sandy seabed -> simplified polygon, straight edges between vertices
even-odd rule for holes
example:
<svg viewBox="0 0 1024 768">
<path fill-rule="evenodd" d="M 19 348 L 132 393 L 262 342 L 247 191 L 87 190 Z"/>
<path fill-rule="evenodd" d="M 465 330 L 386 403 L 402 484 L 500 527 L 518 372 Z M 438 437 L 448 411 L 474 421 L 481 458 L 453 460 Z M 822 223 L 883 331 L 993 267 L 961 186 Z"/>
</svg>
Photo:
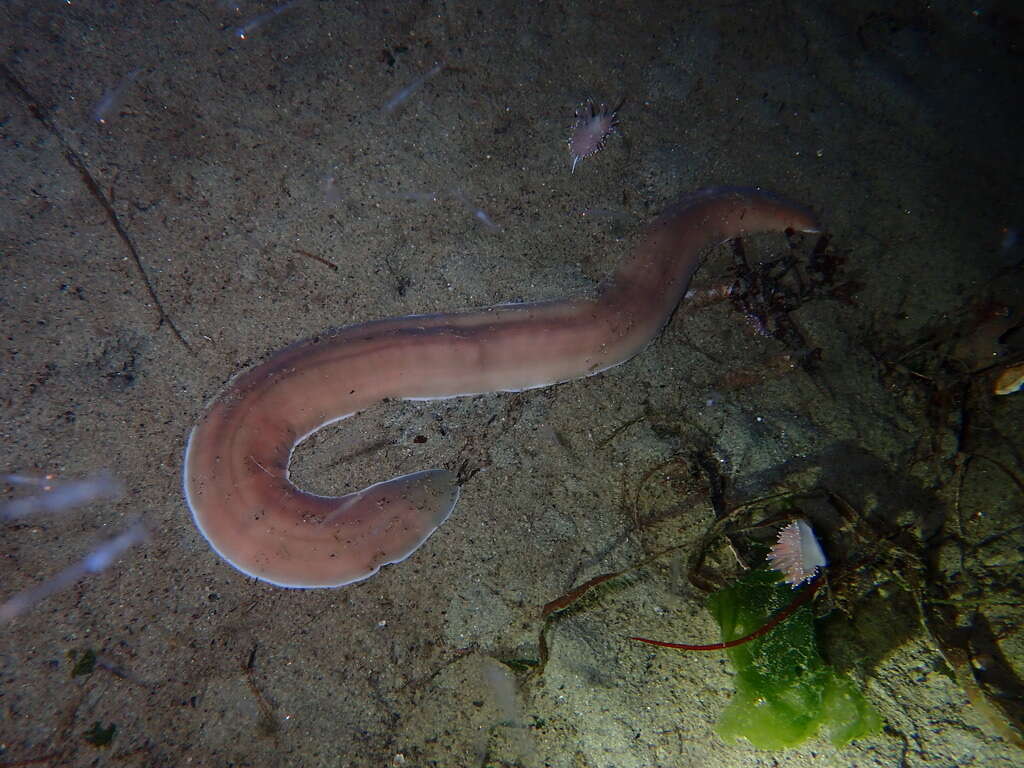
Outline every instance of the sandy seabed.
<svg viewBox="0 0 1024 768">
<path fill-rule="evenodd" d="M 1023 395 L 991 396 L 992 368 L 1021 358 L 1023 184 L 1021 145 L 1022 18 L 1008 2 L 966 10 L 956 3 L 866 2 L 826 11 L 821 3 L 497 2 L 297 3 L 240 37 L 231 31 L 274 7 L 272 3 L 13 0 L 2 5 L 0 270 L 0 469 L 76 479 L 110 469 L 126 486 L 119 500 L 3 523 L 0 600 L 40 583 L 143 517 L 150 538 L 113 564 L 0 627 L 0 765 L 393 766 L 605 768 L 660 766 L 999 766 L 1019 761 L 1021 633 Z M 215 556 L 192 523 L 180 489 L 183 443 L 203 407 L 234 373 L 298 338 L 355 321 L 584 293 L 613 268 L 647 221 L 673 199 L 705 185 L 761 185 L 814 207 L 830 239 L 745 238 L 749 301 L 692 302 L 638 358 L 604 375 L 534 392 L 379 406 L 305 441 L 293 460 L 292 479 L 312 491 L 340 494 L 394 474 L 443 465 L 468 477 L 453 517 L 410 559 L 361 584 L 337 590 L 287 591 L 244 577 Z M 790 507 L 811 518 L 841 577 L 819 602 L 823 654 L 860 683 L 887 726 L 838 752 L 822 739 L 776 754 L 721 740 L 712 729 L 733 688 L 721 654 L 685 655 L 631 643 L 627 635 L 710 643 L 718 632 L 687 569 L 717 513 L 778 492 L 805 494 Z M 570 174 L 566 138 L 578 104 L 622 100 L 622 134 Z M 676 551 L 604 586 L 548 627 L 549 660 L 537 671 L 540 607 L 596 575 L 627 568 L 668 547 Z M 737 246 L 713 249 L 693 285 L 703 291 L 737 280 Z M 729 579 L 749 532 L 710 541 L 704 575 Z M 392 99 L 442 61 L 445 65 L 388 111 Z M 91 674 L 71 675 L 85 652 L 99 659 Z M 785 277 L 769 265 L 796 260 Z"/>
</svg>

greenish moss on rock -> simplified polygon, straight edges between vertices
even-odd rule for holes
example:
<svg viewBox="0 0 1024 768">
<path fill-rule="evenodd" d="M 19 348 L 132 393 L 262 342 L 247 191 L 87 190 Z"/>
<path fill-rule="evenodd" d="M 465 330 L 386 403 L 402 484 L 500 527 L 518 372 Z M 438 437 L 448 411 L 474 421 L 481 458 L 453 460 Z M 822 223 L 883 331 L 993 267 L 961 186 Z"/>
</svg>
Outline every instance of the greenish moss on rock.
<svg viewBox="0 0 1024 768">
<path fill-rule="evenodd" d="M 840 748 L 853 740 L 879 731 L 882 724 L 880 716 L 849 677 L 842 675 L 824 661 L 817 647 L 813 615 L 810 604 L 797 608 L 794 614 L 764 636 L 726 651 L 736 672 L 736 693 L 720 717 L 715 730 L 725 739 L 745 738 L 758 749 L 779 749 L 797 746 L 822 730 L 833 745 Z M 792 601 L 796 593 L 793 589 L 779 582 L 775 571 L 751 570 L 736 583 L 710 596 L 709 607 L 720 626 L 724 643 L 740 638 L 758 629 Z"/>
</svg>

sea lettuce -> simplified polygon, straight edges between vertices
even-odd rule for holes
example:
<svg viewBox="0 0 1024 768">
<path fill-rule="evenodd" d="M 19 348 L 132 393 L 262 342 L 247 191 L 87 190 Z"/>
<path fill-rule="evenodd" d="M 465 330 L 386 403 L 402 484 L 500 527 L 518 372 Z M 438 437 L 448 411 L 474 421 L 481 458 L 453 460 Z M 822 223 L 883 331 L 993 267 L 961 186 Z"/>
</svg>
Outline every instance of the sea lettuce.
<svg viewBox="0 0 1024 768">
<path fill-rule="evenodd" d="M 813 613 L 809 604 L 804 604 L 791 616 L 764 636 L 726 650 L 735 674 L 736 692 L 719 719 L 715 730 L 725 739 L 745 738 L 758 749 L 779 749 L 799 745 L 822 729 L 833 745 L 841 747 L 853 740 L 878 731 L 882 723 L 880 716 L 849 677 L 839 673 L 822 658 L 817 646 Z M 762 569 L 748 571 L 739 581 L 713 594 L 709 600 L 709 608 L 720 626 L 724 643 L 742 637 L 756 630 L 792 601 L 797 592 L 779 581 L 777 572 Z"/>
</svg>

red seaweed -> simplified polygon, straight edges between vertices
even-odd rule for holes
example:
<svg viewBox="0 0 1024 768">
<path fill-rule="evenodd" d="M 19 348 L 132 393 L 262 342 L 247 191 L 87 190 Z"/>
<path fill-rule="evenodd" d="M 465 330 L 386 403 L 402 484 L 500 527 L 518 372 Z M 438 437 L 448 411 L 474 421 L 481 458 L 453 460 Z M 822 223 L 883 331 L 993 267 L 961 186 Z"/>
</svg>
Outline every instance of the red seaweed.
<svg viewBox="0 0 1024 768">
<path fill-rule="evenodd" d="M 785 608 L 781 610 L 763 625 L 748 635 L 730 641 L 703 645 L 685 644 L 653 640 L 635 636 L 627 638 L 659 647 L 691 651 L 710 651 L 723 650 L 745 644 L 766 634 L 790 617 L 795 611 L 812 598 L 824 581 L 822 571 L 808 583 Z"/>
</svg>

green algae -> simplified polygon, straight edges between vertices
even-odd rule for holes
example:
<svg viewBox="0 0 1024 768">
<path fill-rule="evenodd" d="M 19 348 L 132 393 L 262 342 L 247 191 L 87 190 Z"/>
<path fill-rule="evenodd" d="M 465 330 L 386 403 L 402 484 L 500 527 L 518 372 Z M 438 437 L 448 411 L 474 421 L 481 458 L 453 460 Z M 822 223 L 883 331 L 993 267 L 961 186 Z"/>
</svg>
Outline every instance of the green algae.
<svg viewBox="0 0 1024 768">
<path fill-rule="evenodd" d="M 97 653 L 92 649 L 87 649 L 81 652 L 74 650 L 68 652 L 68 659 L 72 664 L 71 677 L 75 677 L 85 675 L 89 675 L 94 671 L 97 660 Z"/>
<path fill-rule="evenodd" d="M 822 730 L 833 746 L 841 747 L 853 740 L 877 732 L 882 726 L 881 718 L 853 681 L 826 663 L 818 650 L 813 613 L 807 603 L 766 635 L 726 650 L 735 674 L 736 692 L 716 724 L 716 732 L 725 739 L 744 738 L 759 749 L 780 749 L 799 745 Z M 778 573 L 766 570 L 751 570 L 735 583 L 713 594 L 709 600 L 709 608 L 720 626 L 724 643 L 741 638 L 757 629 L 792 602 L 795 591 L 778 580 Z"/>
<path fill-rule="evenodd" d="M 113 722 L 106 727 L 103 727 L 102 723 L 97 721 L 92 727 L 83 734 L 86 741 L 92 745 L 101 748 L 108 748 L 111 744 L 116 733 L 117 727 Z"/>
</svg>

